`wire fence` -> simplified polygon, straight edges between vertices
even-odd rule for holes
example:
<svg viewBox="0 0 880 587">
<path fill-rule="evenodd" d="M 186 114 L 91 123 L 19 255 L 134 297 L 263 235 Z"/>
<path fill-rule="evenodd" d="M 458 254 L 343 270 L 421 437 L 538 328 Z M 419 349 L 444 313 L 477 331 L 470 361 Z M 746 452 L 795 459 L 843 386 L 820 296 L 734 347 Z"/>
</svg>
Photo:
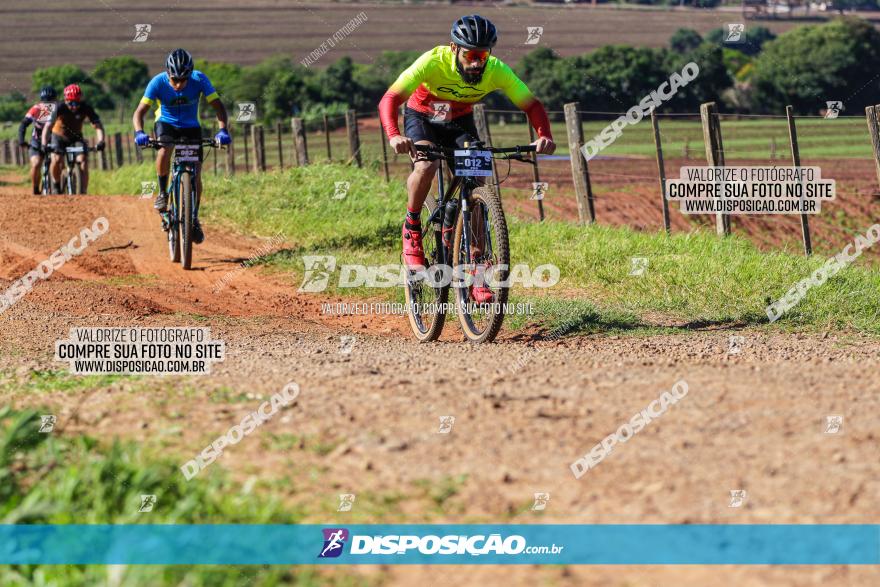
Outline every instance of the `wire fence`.
<svg viewBox="0 0 880 587">
<path fill-rule="evenodd" d="M 714 215 L 684 215 L 669 207 L 660 177 L 676 178 L 680 167 L 712 164 L 712 157 L 726 165 L 794 165 L 792 145 L 796 144 L 801 166 L 821 166 L 824 176 L 837 179 L 837 199 L 824 205 L 821 214 L 809 218 L 809 229 L 826 250 L 846 241 L 853 232 L 873 224 L 872 213 L 879 164 L 865 116 L 792 116 L 796 131 L 796 143 L 789 134 L 789 115 L 746 114 L 692 113 L 655 113 L 656 123 L 629 124 L 589 162 L 576 152 L 625 113 L 583 110 L 570 103 L 564 111 L 548 111 L 551 129 L 558 144 L 554 156 L 539 156 L 534 171 L 525 166 L 497 169 L 503 182 L 498 186 L 507 208 L 520 217 L 624 225 L 643 230 L 685 231 L 717 225 Z M 218 174 L 255 173 L 323 162 L 357 165 L 380 172 L 388 181 L 405 179 L 412 167 L 409 157 L 392 152 L 375 112 L 345 112 L 271 123 L 229 122 L 235 142 L 229 150 L 209 154 L 204 164 L 207 171 Z M 728 217 L 729 229 L 721 232 L 746 233 L 761 246 L 790 249 L 805 245 L 800 216 L 766 215 Z M 518 110 L 495 110 L 476 105 L 473 112 L 484 142 L 498 146 L 528 144 L 535 139 L 525 114 Z M 154 151 L 138 151 L 127 133 L 108 136 L 106 151 L 96 155 L 99 169 L 112 169 L 155 157 Z M 13 140 L 0 141 L 0 164 L 27 165 L 27 154 Z M 718 145 L 706 149 L 707 139 L 717 133 Z M 206 134 L 217 130 L 206 125 Z"/>
</svg>

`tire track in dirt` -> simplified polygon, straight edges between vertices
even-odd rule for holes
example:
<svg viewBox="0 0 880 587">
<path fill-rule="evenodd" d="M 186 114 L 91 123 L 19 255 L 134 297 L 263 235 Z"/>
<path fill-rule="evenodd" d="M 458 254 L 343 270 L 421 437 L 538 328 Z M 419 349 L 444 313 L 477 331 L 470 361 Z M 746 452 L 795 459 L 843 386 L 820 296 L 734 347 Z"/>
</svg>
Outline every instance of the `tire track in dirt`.
<svg viewBox="0 0 880 587">
<path fill-rule="evenodd" d="M 214 337 L 226 341 L 227 359 L 204 378 L 143 378 L 141 387 L 124 380 L 101 389 L 33 394 L 0 393 L 0 401 L 21 407 L 50 405 L 70 432 L 162 443 L 176 455 L 192 455 L 238 420 L 250 405 L 295 379 L 303 388 L 296 407 L 226 453 L 222 467 L 241 480 L 252 476 L 268 482 L 290 479 L 282 498 L 309 511 L 308 521 L 341 524 L 356 521 L 503 521 L 526 523 L 877 523 L 880 482 L 877 443 L 880 432 L 880 346 L 875 340 L 844 333 L 817 336 L 746 329 L 742 354 L 727 354 L 729 329 L 637 338 L 594 335 L 547 343 L 511 333 L 501 343 L 477 347 L 453 341 L 420 346 L 409 338 L 405 317 L 333 317 L 320 314 L 321 297 L 296 293 L 297 284 L 252 268 L 239 272 L 217 296 L 210 293 L 213 284 L 258 249 L 261 241 L 206 226 L 207 241 L 194 252 L 195 271 L 186 272 L 168 262 L 164 237 L 149 201 L 131 197 L 38 198 L 5 186 L 0 191 L 0 288 L 101 215 L 110 221 L 110 232 L 0 316 L 0 372 L 20 383 L 33 370 L 63 369 L 52 361 L 54 342 L 74 326 L 211 326 Z M 877 569 L 724 567 L 654 568 L 479 569 L 395 568 L 387 570 L 388 583 L 406 585 L 443 577 L 454 584 L 679 585 L 737 584 L 826 585 L 877 584 Z M 578 481 L 567 466 L 682 377 L 691 385 L 689 395 Z M 834 436 L 821 433 L 824 416 L 844 415 L 844 434 Z M 355 512 L 335 513 L 338 493 L 357 493 Z M 730 489 L 746 489 L 750 496 L 743 508 L 728 508 Z M 529 511 L 534 492 L 550 491 L 547 511 Z M 224 399 L 225 388 L 254 394 L 241 405 Z M 339 334 L 357 335 L 351 354 L 339 353 Z M 440 415 L 456 417 L 451 434 L 437 434 Z M 277 444 L 273 435 L 295 435 L 299 443 Z M 532 358 L 517 371 L 509 367 L 528 352 Z M 326 450 L 309 449 L 314 441 L 329 446 Z"/>
</svg>

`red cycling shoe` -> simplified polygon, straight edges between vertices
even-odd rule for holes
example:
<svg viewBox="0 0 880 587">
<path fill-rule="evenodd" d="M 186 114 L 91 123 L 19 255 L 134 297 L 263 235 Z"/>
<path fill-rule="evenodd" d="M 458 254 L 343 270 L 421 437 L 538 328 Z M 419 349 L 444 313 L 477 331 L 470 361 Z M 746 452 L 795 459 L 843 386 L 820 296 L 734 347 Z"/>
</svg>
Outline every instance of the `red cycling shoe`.
<svg viewBox="0 0 880 587">
<path fill-rule="evenodd" d="M 422 236 L 420 230 L 416 230 L 408 229 L 404 223 L 402 234 L 403 246 L 403 257 L 404 263 L 409 270 L 413 271 L 424 270 L 427 264 L 422 243 Z"/>
</svg>

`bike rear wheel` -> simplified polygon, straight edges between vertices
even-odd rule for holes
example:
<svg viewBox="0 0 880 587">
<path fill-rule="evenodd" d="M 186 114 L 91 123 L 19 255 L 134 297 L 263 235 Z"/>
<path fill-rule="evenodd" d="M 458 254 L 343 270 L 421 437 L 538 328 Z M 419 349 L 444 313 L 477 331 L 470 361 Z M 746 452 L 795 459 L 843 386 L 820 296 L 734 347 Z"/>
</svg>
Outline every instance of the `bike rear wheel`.
<svg viewBox="0 0 880 587">
<path fill-rule="evenodd" d="M 170 203 L 170 209 L 164 213 L 168 218 L 167 235 L 169 247 L 169 254 L 170 260 L 174 263 L 180 262 L 181 256 L 179 221 L 180 208 L 179 207 L 179 186 L 175 185 L 173 190 L 172 199 Z"/>
<path fill-rule="evenodd" d="M 416 276 L 407 270 L 407 281 L 405 285 L 405 294 L 408 319 L 413 333 L 420 342 L 431 342 L 440 337 L 445 321 L 445 306 L 448 300 L 449 285 L 447 277 L 437 265 L 443 263 L 440 225 L 429 221 L 436 209 L 437 204 L 435 199 L 429 196 L 423 206 L 427 214 L 423 236 L 423 246 L 428 267 L 424 274 Z"/>
<path fill-rule="evenodd" d="M 62 170 L 61 183 L 63 193 L 67 195 L 75 195 L 77 191 L 76 175 L 72 173 L 70 169 L 66 168 Z"/>
<path fill-rule="evenodd" d="M 72 194 L 84 194 L 83 188 L 82 173 L 82 169 L 79 163 L 74 165 L 72 179 Z"/>
<path fill-rule="evenodd" d="M 459 212 L 453 246 L 453 283 L 457 304 L 459 321 L 467 340 L 477 343 L 492 342 L 499 332 L 504 318 L 504 306 L 508 300 L 509 290 L 508 282 L 510 265 L 509 240 L 506 221 L 500 199 L 492 189 L 485 187 L 473 189 L 471 196 L 471 226 L 464 227 L 464 214 Z M 492 303 L 476 304 L 472 298 L 472 285 L 466 285 L 462 277 L 469 274 L 477 282 L 483 280 L 476 267 L 482 267 L 487 278 L 485 285 L 491 289 L 494 298 Z M 480 253 L 474 258 L 468 258 L 464 231 L 468 230 L 468 242 L 472 247 L 477 241 L 474 230 L 475 218 L 482 220 L 481 225 L 485 235 Z"/>
<path fill-rule="evenodd" d="M 192 259 L 192 241 L 193 209 L 193 194 L 192 175 L 187 172 L 182 172 L 180 178 L 180 210 L 181 216 L 179 224 L 180 228 L 181 254 L 180 253 L 182 267 L 186 270 L 191 269 Z"/>
<path fill-rule="evenodd" d="M 41 180 L 42 184 L 41 189 L 41 195 L 48 195 L 52 193 L 51 184 L 51 178 L 49 170 L 49 166 L 48 161 L 49 155 L 45 155 L 44 161 L 42 165 L 42 173 Z"/>
</svg>

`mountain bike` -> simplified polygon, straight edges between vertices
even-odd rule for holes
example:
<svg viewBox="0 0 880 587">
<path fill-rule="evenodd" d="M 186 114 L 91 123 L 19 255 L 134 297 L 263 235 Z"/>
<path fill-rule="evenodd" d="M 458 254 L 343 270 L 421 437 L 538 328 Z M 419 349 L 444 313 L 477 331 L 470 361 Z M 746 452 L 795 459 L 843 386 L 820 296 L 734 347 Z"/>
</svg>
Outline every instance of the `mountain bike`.
<svg viewBox="0 0 880 587">
<path fill-rule="evenodd" d="M 486 147 L 479 141 L 459 149 L 422 145 L 414 145 L 429 160 L 441 162 L 437 174 L 438 191 L 436 199 L 427 197 L 424 205 L 428 218 L 422 229 L 422 240 L 428 266 L 424 271 L 408 272 L 405 288 L 408 318 L 415 337 L 422 342 L 435 341 L 444 327 L 450 285 L 455 293 L 455 306 L 464 335 L 469 341 L 477 343 L 490 342 L 496 337 L 502 325 L 509 289 L 510 256 L 507 225 L 500 199 L 493 187 L 481 186 L 477 177 L 492 177 L 492 160 L 515 160 L 534 165 L 535 161 L 524 153 L 535 153 L 535 145 L 500 148 Z M 492 291 L 493 299 L 488 303 L 475 303 L 472 297 L 473 285 L 484 285 Z M 444 164 L 453 170 L 453 180 L 444 188 Z"/>
<path fill-rule="evenodd" d="M 43 196 L 52 194 L 52 181 L 50 171 L 51 151 L 40 148 L 42 155 L 41 189 L 40 192 Z"/>
<path fill-rule="evenodd" d="M 162 142 L 152 139 L 148 145 L 149 148 L 174 147 L 172 166 L 172 182 L 169 203 L 170 209 L 162 213 L 163 221 L 163 229 L 167 234 L 170 260 L 174 263 L 180 262 L 184 270 L 192 269 L 192 228 L 198 213 L 199 194 L 197 194 L 198 177 L 204 157 L 204 147 L 220 147 L 213 139 L 202 139 L 198 141 L 187 139 Z"/>
<path fill-rule="evenodd" d="M 62 170 L 61 179 L 62 193 L 69 195 L 73 195 L 81 193 L 82 185 L 82 168 L 81 163 L 77 161 L 77 157 L 82 154 L 98 151 L 95 147 L 87 147 L 83 142 L 75 142 L 65 148 L 64 156 L 65 166 Z"/>
</svg>

